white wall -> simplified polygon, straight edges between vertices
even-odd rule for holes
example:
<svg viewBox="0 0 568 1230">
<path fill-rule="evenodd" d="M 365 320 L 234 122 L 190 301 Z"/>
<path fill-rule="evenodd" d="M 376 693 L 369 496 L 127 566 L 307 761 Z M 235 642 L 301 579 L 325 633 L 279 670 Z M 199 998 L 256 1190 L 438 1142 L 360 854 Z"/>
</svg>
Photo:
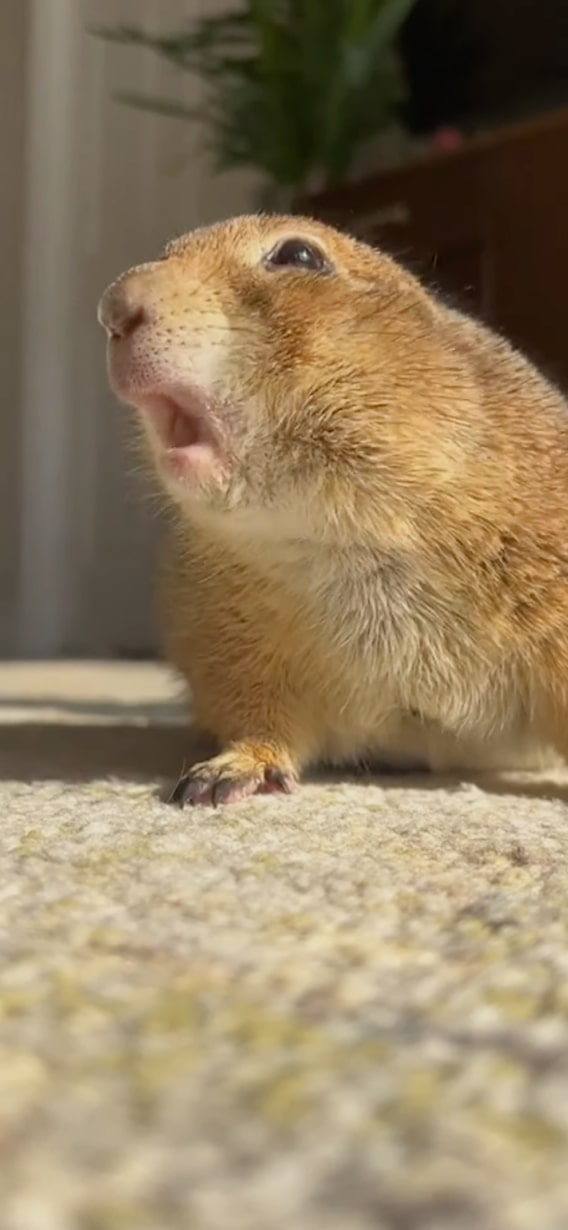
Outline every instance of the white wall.
<svg viewBox="0 0 568 1230">
<path fill-rule="evenodd" d="M 199 84 L 174 73 L 148 52 L 104 44 L 89 35 L 89 26 L 139 21 L 154 29 L 168 29 L 200 7 L 212 11 L 215 0 L 92 0 L 30 0 L 32 23 L 29 60 L 28 195 L 23 370 L 22 567 L 15 652 L 30 654 L 142 652 L 155 646 L 151 592 L 158 531 L 154 508 L 134 478 L 126 412 L 114 403 L 107 390 L 104 362 L 104 338 L 96 322 L 96 303 L 105 284 L 126 266 L 156 254 L 166 239 L 203 222 L 245 210 L 253 203 L 254 177 L 238 174 L 215 178 L 200 146 L 202 134 L 185 124 L 124 108 L 111 97 L 117 89 L 143 89 L 153 93 L 195 95 Z"/>
<path fill-rule="evenodd" d="M 18 481 L 20 444 L 20 358 L 19 349 L 22 321 L 22 259 L 24 187 L 25 87 L 26 71 L 26 5 L 20 0 L 0 0 L 0 149 L 2 153 L 2 168 L 0 186 L 0 654 L 13 644 L 15 632 L 14 624 L 18 579 L 19 507 Z"/>
</svg>

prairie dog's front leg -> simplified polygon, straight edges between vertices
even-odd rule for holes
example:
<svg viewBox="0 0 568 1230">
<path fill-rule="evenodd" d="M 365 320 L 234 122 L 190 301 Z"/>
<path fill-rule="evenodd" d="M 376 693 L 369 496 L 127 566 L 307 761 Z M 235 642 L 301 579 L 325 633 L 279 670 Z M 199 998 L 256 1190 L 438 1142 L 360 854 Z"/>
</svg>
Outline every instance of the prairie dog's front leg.
<svg viewBox="0 0 568 1230">
<path fill-rule="evenodd" d="M 192 766 L 179 780 L 169 800 L 177 806 L 227 803 L 255 793 L 290 793 L 306 763 L 318 754 L 318 722 L 310 701 L 315 665 L 294 641 L 294 617 L 283 601 L 259 587 L 256 577 L 243 567 L 227 562 L 220 576 L 218 562 L 194 554 L 189 567 L 171 569 L 164 601 L 168 657 L 188 680 L 197 726 L 215 737 L 221 748 L 220 754 Z"/>
<path fill-rule="evenodd" d="M 206 661 L 202 659 L 187 671 L 193 692 L 198 724 L 217 738 L 222 750 L 217 756 L 194 765 L 181 777 L 169 801 L 180 806 L 203 803 L 217 805 L 236 801 L 245 796 L 258 793 L 290 793 L 296 784 L 299 773 L 309 758 L 314 742 L 307 728 L 305 709 L 302 715 L 299 699 L 283 663 L 276 656 L 259 653 L 253 662 L 248 659 L 243 646 L 240 659 L 232 637 L 224 651 Z M 230 671 L 227 660 L 230 655 L 232 659 Z"/>
<path fill-rule="evenodd" d="M 222 752 L 206 761 L 196 763 L 179 780 L 169 801 L 179 806 L 202 804 L 218 805 L 233 802 L 252 794 L 291 793 L 297 782 L 299 773 L 309 758 L 311 741 L 299 712 L 297 700 L 292 691 L 287 689 L 281 672 L 278 683 L 269 673 L 263 674 L 258 664 L 251 674 L 243 662 L 243 671 L 231 677 L 230 696 L 226 692 L 224 710 L 211 711 L 209 694 L 206 704 L 199 703 L 199 687 L 196 698 L 198 720 L 221 742 Z M 210 664 L 207 673 L 213 691 L 226 690 L 222 668 L 217 678 L 215 664 Z"/>
<path fill-rule="evenodd" d="M 193 765 L 189 772 L 181 776 L 172 793 L 170 802 L 178 806 L 204 804 L 218 805 L 233 802 L 253 794 L 280 793 L 290 794 L 297 783 L 297 772 L 287 748 L 274 742 L 247 740 L 243 739 L 227 746 L 224 752 L 206 761 Z"/>
</svg>

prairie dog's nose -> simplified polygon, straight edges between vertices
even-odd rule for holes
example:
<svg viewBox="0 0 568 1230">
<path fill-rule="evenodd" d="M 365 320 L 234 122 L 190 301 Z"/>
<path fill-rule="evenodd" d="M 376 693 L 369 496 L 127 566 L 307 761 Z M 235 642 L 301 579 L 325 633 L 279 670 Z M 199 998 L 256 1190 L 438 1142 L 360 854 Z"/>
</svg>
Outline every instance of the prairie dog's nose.
<svg viewBox="0 0 568 1230">
<path fill-rule="evenodd" d="M 100 300 L 98 308 L 98 319 L 110 338 L 123 339 L 131 335 L 148 317 L 147 297 L 142 279 L 128 278 L 109 286 Z"/>
</svg>

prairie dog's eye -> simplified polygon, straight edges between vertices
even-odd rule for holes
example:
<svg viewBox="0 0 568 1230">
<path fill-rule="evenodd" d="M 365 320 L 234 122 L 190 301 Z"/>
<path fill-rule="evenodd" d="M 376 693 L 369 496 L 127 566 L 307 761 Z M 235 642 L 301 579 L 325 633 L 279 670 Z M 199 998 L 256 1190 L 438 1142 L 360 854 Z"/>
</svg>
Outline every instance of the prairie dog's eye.
<svg viewBox="0 0 568 1230">
<path fill-rule="evenodd" d="M 279 241 L 263 259 L 263 263 L 267 269 L 275 269 L 285 267 L 290 267 L 308 270 L 314 272 L 330 272 L 331 267 L 324 254 L 319 247 L 312 242 L 301 238 L 290 238 Z"/>
</svg>

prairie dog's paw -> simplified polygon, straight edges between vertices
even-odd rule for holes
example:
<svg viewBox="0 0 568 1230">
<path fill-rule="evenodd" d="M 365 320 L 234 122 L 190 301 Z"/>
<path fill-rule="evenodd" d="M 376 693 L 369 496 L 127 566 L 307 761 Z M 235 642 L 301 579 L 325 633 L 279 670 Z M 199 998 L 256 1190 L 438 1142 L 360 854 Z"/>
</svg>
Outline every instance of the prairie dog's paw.
<svg viewBox="0 0 568 1230">
<path fill-rule="evenodd" d="M 276 747 L 243 743 L 207 761 L 195 764 L 188 773 L 181 776 L 168 802 L 181 808 L 185 806 L 210 805 L 217 807 L 223 804 L 232 803 L 251 795 L 275 793 L 290 794 L 297 786 L 297 777 L 285 754 L 280 755 Z"/>
</svg>

